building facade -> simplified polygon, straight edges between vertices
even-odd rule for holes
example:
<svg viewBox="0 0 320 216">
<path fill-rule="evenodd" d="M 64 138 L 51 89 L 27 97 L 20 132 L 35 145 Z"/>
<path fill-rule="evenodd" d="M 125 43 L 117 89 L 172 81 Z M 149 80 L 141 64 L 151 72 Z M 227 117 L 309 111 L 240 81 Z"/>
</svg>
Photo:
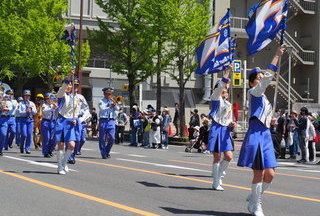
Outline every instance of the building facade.
<svg viewBox="0 0 320 216">
<path fill-rule="evenodd" d="M 320 18 L 319 14 L 320 6 L 320 2 L 315 0 L 289 0 L 290 5 L 287 22 L 287 28 L 284 42 L 286 46 L 291 47 L 291 57 L 292 61 L 291 66 L 291 83 L 290 100 L 291 104 L 298 103 L 319 103 L 320 99 L 320 94 L 319 87 L 320 77 L 319 73 L 320 69 L 320 59 L 319 55 L 320 45 L 319 41 L 320 31 Z M 229 7 L 232 14 L 231 24 L 232 28 L 232 33 L 238 37 L 237 59 L 244 61 L 246 60 L 248 70 L 257 66 L 264 68 L 269 64 L 276 48 L 279 46 L 280 36 L 278 37 L 269 45 L 263 50 L 251 56 L 247 56 L 246 46 L 247 38 L 245 27 L 248 21 L 247 14 L 250 8 L 255 4 L 259 2 L 258 0 L 230 0 L 218 1 L 214 1 L 215 21 L 218 21 Z M 280 69 L 280 73 L 278 89 L 277 104 L 277 108 L 286 108 L 288 103 L 289 63 L 289 56 L 287 52 L 282 58 Z M 267 94 L 270 100 L 273 101 L 274 95 L 274 91 L 276 82 L 273 82 L 273 86 L 269 88 Z M 237 96 L 241 96 L 241 89 L 235 89 L 234 94 L 237 100 Z"/>
<path fill-rule="evenodd" d="M 292 87 L 290 100 L 291 104 L 298 102 L 303 103 L 312 102 L 317 104 L 320 100 L 320 93 L 319 89 L 320 77 L 319 73 L 320 65 L 320 59 L 319 55 L 320 45 L 319 41 L 320 31 L 320 18 L 319 14 L 320 6 L 320 2 L 315 0 L 290 0 L 290 8 L 288 16 L 288 22 L 285 43 L 288 46 L 292 47 L 291 81 Z M 229 7 L 232 14 L 232 34 L 236 34 L 238 39 L 238 46 L 236 58 L 242 61 L 246 60 L 247 64 L 247 71 L 257 66 L 262 68 L 266 67 L 270 62 L 275 50 L 279 44 L 279 38 L 275 39 L 269 46 L 262 51 L 251 56 L 247 55 L 246 47 L 247 39 L 245 28 L 247 21 L 247 14 L 251 6 L 260 1 L 258 0 L 213 0 L 214 19 L 214 23 L 218 22 L 225 13 Z M 93 54 L 90 59 L 87 67 L 84 68 L 85 73 L 83 78 L 86 84 L 85 93 L 90 100 L 93 106 L 97 105 L 99 98 L 101 98 L 101 88 L 110 84 L 116 88 L 120 95 L 126 92 L 120 92 L 127 83 L 126 76 L 117 74 L 111 70 L 107 59 Z M 212 82 L 215 82 L 216 76 L 204 78 L 203 76 L 193 75 L 187 85 L 187 107 L 193 107 L 200 103 L 203 97 L 208 97 Z M 86 29 L 98 29 L 97 17 L 107 22 L 112 22 L 108 17 L 95 2 L 95 0 L 83 0 L 84 4 L 83 17 L 83 22 L 84 36 L 86 37 Z M 278 91 L 277 108 L 285 107 L 288 102 L 288 93 L 289 66 L 288 63 L 289 55 L 285 54 L 282 59 Z M 163 105 L 171 106 L 171 103 L 178 102 L 178 87 L 176 82 L 170 79 L 169 75 L 163 74 L 161 77 L 163 87 Z M 147 81 L 142 84 L 142 107 L 150 103 L 155 105 L 155 100 L 156 78 L 151 76 Z M 69 0 L 69 10 L 67 14 L 67 18 L 71 19 L 79 29 L 80 11 L 80 0 Z M 232 91 L 232 101 L 239 104 L 242 110 L 243 98 L 243 87 L 234 87 Z M 275 88 L 275 81 L 267 91 L 267 95 L 271 101 L 273 101 Z"/>
</svg>

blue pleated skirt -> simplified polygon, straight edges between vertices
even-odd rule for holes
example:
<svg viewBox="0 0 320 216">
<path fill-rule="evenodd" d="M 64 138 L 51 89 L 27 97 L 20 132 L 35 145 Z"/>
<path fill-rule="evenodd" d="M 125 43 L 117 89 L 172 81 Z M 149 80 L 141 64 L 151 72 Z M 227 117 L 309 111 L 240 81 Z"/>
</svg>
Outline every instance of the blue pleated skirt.
<svg viewBox="0 0 320 216">
<path fill-rule="evenodd" d="M 208 145 L 207 150 L 213 152 L 220 152 L 233 151 L 234 149 L 233 141 L 231 135 L 230 128 L 227 126 L 223 126 L 213 121 L 210 130 L 209 134 Z"/>
<path fill-rule="evenodd" d="M 258 170 L 262 170 L 268 168 L 274 168 L 278 166 L 276 161 L 274 147 L 271 136 L 270 129 L 266 127 L 263 123 L 256 118 L 254 118 L 249 120 L 249 128 L 244 138 L 240 153 L 238 162 L 238 166 L 247 167 Z"/>
</svg>

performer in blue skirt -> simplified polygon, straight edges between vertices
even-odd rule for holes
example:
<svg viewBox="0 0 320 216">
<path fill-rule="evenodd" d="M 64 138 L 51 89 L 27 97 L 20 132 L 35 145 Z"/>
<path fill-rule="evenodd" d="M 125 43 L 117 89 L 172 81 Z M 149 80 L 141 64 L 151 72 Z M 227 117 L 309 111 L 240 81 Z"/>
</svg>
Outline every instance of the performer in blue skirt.
<svg viewBox="0 0 320 216">
<path fill-rule="evenodd" d="M 210 131 L 207 150 L 213 153 L 213 164 L 212 169 L 213 181 L 212 188 L 215 190 L 223 191 L 221 179 L 223 173 L 227 168 L 233 156 L 233 143 L 231 135 L 231 128 L 235 126 L 232 115 L 232 107 L 231 103 L 227 101 L 228 97 L 228 89 L 230 81 L 228 77 L 229 77 L 229 73 L 232 69 L 230 66 L 226 71 L 226 72 L 223 78 L 216 83 L 215 87 L 211 96 L 211 111 L 209 115 L 212 119 L 212 125 Z M 221 158 L 222 152 L 225 156 L 221 162 Z"/>
<path fill-rule="evenodd" d="M 272 116 L 272 107 L 264 93 L 266 89 L 272 80 L 275 73 L 278 69 L 277 64 L 285 49 L 283 45 L 277 49 L 277 51 L 271 63 L 266 71 L 262 71 L 260 68 L 256 68 L 249 72 L 249 84 L 250 88 L 248 92 L 249 106 L 249 127 L 242 145 L 238 162 L 238 166 L 252 168 L 254 176 L 252 182 L 251 194 L 247 197 L 248 205 L 248 209 L 251 214 L 258 216 L 264 216 L 261 204 L 262 193 L 270 186 L 274 176 L 274 168 L 277 167 L 276 159 L 270 131 L 269 129 Z"/>
</svg>

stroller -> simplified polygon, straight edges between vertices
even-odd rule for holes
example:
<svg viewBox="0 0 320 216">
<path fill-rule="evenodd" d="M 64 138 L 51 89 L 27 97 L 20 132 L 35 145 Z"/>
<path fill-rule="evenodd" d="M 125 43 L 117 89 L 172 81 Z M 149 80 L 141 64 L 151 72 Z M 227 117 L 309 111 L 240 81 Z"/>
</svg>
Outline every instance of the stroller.
<svg viewBox="0 0 320 216">
<path fill-rule="evenodd" d="M 187 152 L 191 153 L 193 148 L 196 149 L 200 153 L 204 151 L 205 149 L 203 145 L 203 143 L 201 134 L 200 130 L 201 131 L 199 126 L 196 126 L 192 129 L 194 129 L 193 136 L 194 137 L 190 140 L 190 144 L 186 147 L 185 152 Z"/>
</svg>

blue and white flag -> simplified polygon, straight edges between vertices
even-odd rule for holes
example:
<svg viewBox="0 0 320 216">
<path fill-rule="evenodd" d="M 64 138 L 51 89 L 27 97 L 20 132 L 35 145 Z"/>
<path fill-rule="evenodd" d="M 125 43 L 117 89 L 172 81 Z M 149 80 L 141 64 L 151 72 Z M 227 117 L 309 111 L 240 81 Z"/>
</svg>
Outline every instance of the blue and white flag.
<svg viewBox="0 0 320 216">
<path fill-rule="evenodd" d="M 229 10 L 221 20 L 217 26 L 213 28 L 200 45 L 196 50 L 197 61 L 198 63 L 198 67 L 195 74 L 209 74 L 216 73 L 220 72 L 224 70 L 230 65 L 232 61 L 232 57 L 230 47 L 230 38 L 231 40 L 230 31 L 230 13 Z"/>
<path fill-rule="evenodd" d="M 235 53 L 237 49 L 237 40 L 236 36 L 234 37 L 232 37 L 230 41 L 231 58 L 232 62 L 235 58 Z"/>
<path fill-rule="evenodd" d="M 252 7 L 249 12 L 249 21 L 246 27 L 246 30 L 248 34 L 249 38 L 247 46 L 249 55 L 253 54 L 261 50 L 269 44 L 276 36 L 280 30 L 284 30 L 286 27 L 286 20 L 288 9 L 288 0 L 261 0 L 260 2 Z"/>
</svg>

